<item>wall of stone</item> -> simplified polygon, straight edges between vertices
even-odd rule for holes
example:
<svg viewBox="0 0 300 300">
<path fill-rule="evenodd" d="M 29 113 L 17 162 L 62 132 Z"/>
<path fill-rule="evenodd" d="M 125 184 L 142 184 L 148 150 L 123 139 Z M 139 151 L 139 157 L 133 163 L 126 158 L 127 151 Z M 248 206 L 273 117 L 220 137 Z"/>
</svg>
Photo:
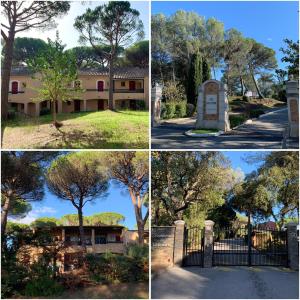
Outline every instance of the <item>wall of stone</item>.
<svg viewBox="0 0 300 300">
<path fill-rule="evenodd" d="M 174 248 L 175 234 L 176 226 L 162 226 L 156 227 L 152 227 L 151 236 L 151 266 L 152 272 L 155 272 L 161 269 L 175 265 L 174 264 Z"/>
</svg>

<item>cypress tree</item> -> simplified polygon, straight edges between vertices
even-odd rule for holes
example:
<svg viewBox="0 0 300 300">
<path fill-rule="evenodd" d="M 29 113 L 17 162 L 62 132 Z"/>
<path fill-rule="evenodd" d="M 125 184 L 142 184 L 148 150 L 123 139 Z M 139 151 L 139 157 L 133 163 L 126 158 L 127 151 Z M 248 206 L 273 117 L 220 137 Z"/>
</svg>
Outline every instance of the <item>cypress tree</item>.
<svg viewBox="0 0 300 300">
<path fill-rule="evenodd" d="M 198 89 L 199 86 L 202 82 L 202 58 L 199 53 L 197 53 L 192 55 L 188 76 L 187 89 L 187 97 L 188 103 L 190 103 L 194 105 L 196 105 L 197 101 Z"/>
<path fill-rule="evenodd" d="M 201 82 L 205 82 L 207 80 L 211 79 L 211 72 L 210 67 L 205 59 L 203 59 L 202 64 L 202 79 L 203 81 Z"/>
</svg>

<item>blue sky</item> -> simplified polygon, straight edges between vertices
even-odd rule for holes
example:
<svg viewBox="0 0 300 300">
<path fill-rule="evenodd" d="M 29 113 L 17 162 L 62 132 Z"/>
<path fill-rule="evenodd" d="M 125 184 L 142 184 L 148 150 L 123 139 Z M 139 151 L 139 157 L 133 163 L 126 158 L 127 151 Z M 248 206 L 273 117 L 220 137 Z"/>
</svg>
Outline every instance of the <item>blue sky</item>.
<svg viewBox="0 0 300 300">
<path fill-rule="evenodd" d="M 134 211 L 132 203 L 130 198 L 126 190 L 117 186 L 116 184 L 111 184 L 108 193 L 109 195 L 105 198 L 100 198 L 93 202 L 95 203 L 87 203 L 84 208 L 83 212 L 85 216 L 88 216 L 96 213 L 107 212 L 115 212 L 125 215 L 125 220 L 124 225 L 130 229 L 134 229 L 136 224 Z M 44 199 L 40 202 L 32 203 L 33 210 L 23 219 L 20 219 L 19 222 L 25 223 L 29 224 L 37 218 L 40 217 L 52 217 L 59 218 L 66 214 L 76 214 L 77 212 L 76 208 L 70 202 L 65 200 L 61 200 L 49 192 L 45 186 L 45 195 Z"/>
<path fill-rule="evenodd" d="M 243 172 L 246 175 L 257 169 L 259 166 L 259 164 L 253 164 L 255 163 L 248 164 L 245 160 L 246 157 L 261 153 L 266 153 L 266 151 L 259 152 L 251 151 L 223 151 L 223 154 L 230 160 L 232 168 L 235 169 L 240 168 Z"/>
<path fill-rule="evenodd" d="M 57 28 L 50 30 L 45 31 L 33 30 L 28 31 L 19 33 L 17 36 L 22 37 L 28 37 L 39 38 L 47 41 L 47 38 L 55 39 L 56 30 L 59 30 L 60 37 L 64 44 L 66 44 L 66 48 L 71 48 L 79 45 L 78 41 L 79 37 L 79 33 L 75 30 L 73 26 L 76 16 L 82 15 L 86 10 L 88 8 L 94 8 L 98 6 L 108 2 L 109 1 L 71 1 L 71 7 L 68 14 L 57 20 L 56 19 Z M 149 39 L 149 5 L 148 1 L 130 1 L 132 8 L 137 9 L 140 13 L 140 18 L 144 25 L 145 39 Z"/>
<path fill-rule="evenodd" d="M 172 4 L 168 1 L 152 1 L 152 14 L 162 13 L 168 16 L 174 13 L 178 10 L 192 11 L 208 18 L 213 17 L 224 23 L 225 30 L 235 28 L 243 33 L 245 37 L 253 38 L 276 51 L 276 56 L 280 67 L 285 65 L 279 61 L 282 56 L 278 49 L 284 46 L 283 39 L 288 38 L 294 40 L 298 40 L 298 2 L 294 1 L 195 1 L 173 1 Z"/>
</svg>

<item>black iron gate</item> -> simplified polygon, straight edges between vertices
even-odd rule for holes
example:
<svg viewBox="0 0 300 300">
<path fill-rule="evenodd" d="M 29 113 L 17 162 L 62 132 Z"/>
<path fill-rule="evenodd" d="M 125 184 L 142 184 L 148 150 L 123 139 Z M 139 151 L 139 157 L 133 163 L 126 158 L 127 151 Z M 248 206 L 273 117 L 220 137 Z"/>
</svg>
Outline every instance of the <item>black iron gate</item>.
<svg viewBox="0 0 300 300">
<path fill-rule="evenodd" d="M 213 263 L 216 266 L 220 265 L 261 266 L 288 266 L 287 236 L 287 232 L 278 230 L 268 229 L 249 226 L 244 227 L 223 229 L 214 231 Z"/>
<path fill-rule="evenodd" d="M 183 265 L 186 266 L 203 266 L 203 260 L 204 238 L 204 229 L 200 227 L 193 227 L 191 228 L 185 228 L 184 241 L 184 254 Z"/>
</svg>

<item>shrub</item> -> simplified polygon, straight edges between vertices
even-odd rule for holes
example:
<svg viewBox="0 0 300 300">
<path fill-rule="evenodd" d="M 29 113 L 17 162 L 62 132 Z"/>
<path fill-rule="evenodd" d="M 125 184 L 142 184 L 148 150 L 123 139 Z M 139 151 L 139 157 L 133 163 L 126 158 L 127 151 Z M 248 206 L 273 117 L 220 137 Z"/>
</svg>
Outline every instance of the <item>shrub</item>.
<svg viewBox="0 0 300 300">
<path fill-rule="evenodd" d="M 40 116 L 45 115 L 47 115 L 51 113 L 51 110 L 48 108 L 42 108 L 40 111 Z"/>
<path fill-rule="evenodd" d="M 192 117 L 194 115 L 195 111 L 195 106 L 193 104 L 189 103 L 187 103 L 186 106 L 186 116 L 188 117 Z"/>
<path fill-rule="evenodd" d="M 186 116 L 186 102 L 184 101 L 180 102 L 179 102 L 175 104 L 175 116 L 179 118 L 182 118 Z"/>
<path fill-rule="evenodd" d="M 243 95 L 242 100 L 244 101 L 248 101 L 249 100 L 247 96 L 245 95 Z"/>
<path fill-rule="evenodd" d="M 177 102 L 186 101 L 186 97 L 184 88 L 181 84 L 177 82 L 170 81 L 166 83 L 163 88 L 163 97 L 166 103 L 167 102 Z"/>
<path fill-rule="evenodd" d="M 167 103 L 166 104 L 166 113 L 165 117 L 166 119 L 170 119 L 174 117 L 175 115 L 176 107 L 176 103 L 174 102 L 169 102 Z"/>
<path fill-rule="evenodd" d="M 161 109 L 160 118 L 162 119 L 166 119 L 166 103 L 165 102 L 161 102 Z"/>
<path fill-rule="evenodd" d="M 6 250 L 3 250 L 1 258 L 1 298 L 13 298 L 23 290 L 25 286 L 25 279 L 28 275 L 26 268 L 22 264 L 17 264 L 16 257 L 13 253 L 6 253 Z"/>
<path fill-rule="evenodd" d="M 137 100 L 136 103 L 136 110 L 145 110 L 146 109 L 146 105 L 144 101 L 142 100 Z"/>
<path fill-rule="evenodd" d="M 35 279 L 27 283 L 25 289 L 25 294 L 26 296 L 35 297 L 42 297 L 53 296 L 58 295 L 62 293 L 64 289 L 63 288 L 60 284 L 53 279 L 46 276 L 42 276 L 42 277 L 35 278 Z"/>
<path fill-rule="evenodd" d="M 148 245 L 145 245 L 141 246 L 137 244 L 129 244 L 126 249 L 126 255 L 129 257 L 136 259 L 140 259 L 145 257 L 148 258 L 149 254 L 149 249 Z"/>
<path fill-rule="evenodd" d="M 246 121 L 246 119 L 247 119 L 245 115 L 231 115 L 229 116 L 230 126 L 231 128 L 235 127 L 239 125 L 240 125 Z"/>
<path fill-rule="evenodd" d="M 8 116 L 7 116 L 9 120 L 12 120 L 16 118 L 16 110 L 14 109 L 9 109 L 8 112 Z"/>
<path fill-rule="evenodd" d="M 122 255 L 107 253 L 101 255 L 97 255 L 91 254 L 86 255 L 87 266 L 92 278 L 97 281 L 105 283 L 122 282 L 139 281 L 143 281 L 148 279 L 148 272 L 149 268 L 148 259 L 148 246 L 142 247 L 136 245 L 131 245 L 127 248 L 126 255 Z"/>
</svg>

